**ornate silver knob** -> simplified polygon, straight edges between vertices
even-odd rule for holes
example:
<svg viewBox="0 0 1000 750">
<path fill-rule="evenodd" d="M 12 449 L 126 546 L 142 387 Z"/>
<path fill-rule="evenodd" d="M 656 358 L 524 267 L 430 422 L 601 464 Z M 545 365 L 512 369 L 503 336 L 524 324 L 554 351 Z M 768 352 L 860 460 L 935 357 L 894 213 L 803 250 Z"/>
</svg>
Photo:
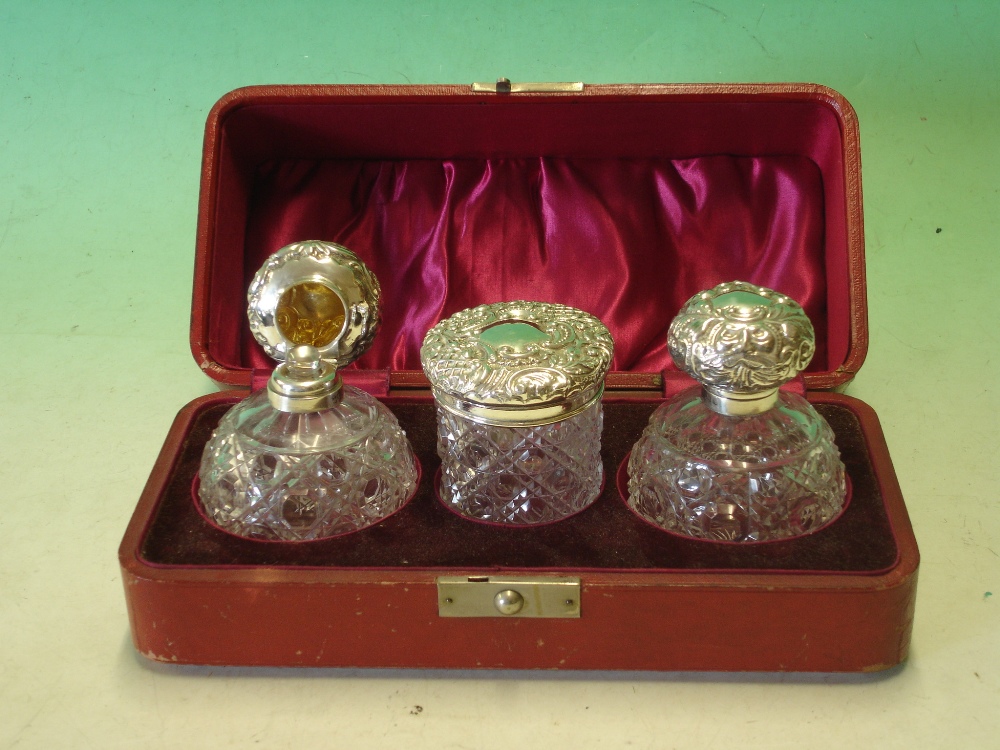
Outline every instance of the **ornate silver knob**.
<svg viewBox="0 0 1000 750">
<path fill-rule="evenodd" d="M 815 351 L 815 333 L 810 321 L 799 304 L 781 293 L 745 282 L 735 281 L 722 284 L 694 296 L 683 306 L 671 325 L 668 334 L 668 347 L 675 364 L 703 384 L 708 405 L 720 413 L 736 415 L 759 413 L 774 406 L 779 385 L 792 379 L 808 365 Z"/>
<path fill-rule="evenodd" d="M 285 246 L 270 257 L 255 275 L 248 292 L 248 314 L 251 331 L 268 355 L 280 361 L 287 358 L 291 349 L 304 345 L 316 348 L 320 358 L 341 367 L 355 360 L 370 347 L 380 323 L 380 287 L 374 275 L 355 254 L 343 246 L 323 241 L 304 241 Z"/>
</svg>

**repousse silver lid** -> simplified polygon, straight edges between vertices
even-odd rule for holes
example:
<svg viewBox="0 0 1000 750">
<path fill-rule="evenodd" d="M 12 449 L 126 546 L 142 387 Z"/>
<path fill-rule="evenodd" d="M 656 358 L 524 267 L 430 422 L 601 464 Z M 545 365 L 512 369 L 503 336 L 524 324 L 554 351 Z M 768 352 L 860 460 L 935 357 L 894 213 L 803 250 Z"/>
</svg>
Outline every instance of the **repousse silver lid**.
<svg viewBox="0 0 1000 750">
<path fill-rule="evenodd" d="M 374 275 L 350 250 L 337 244 L 319 241 L 305 241 L 283 247 L 270 257 L 255 275 L 248 292 L 248 314 L 251 331 L 268 355 L 281 362 L 268 382 L 268 398 L 274 408 L 285 412 L 304 413 L 330 408 L 339 401 L 342 384 L 336 370 L 360 356 L 371 344 L 380 322 L 380 288 Z"/>
<path fill-rule="evenodd" d="M 248 314 L 251 331 L 268 355 L 280 361 L 286 359 L 291 348 L 302 345 L 314 346 L 322 359 L 333 363 L 339 368 L 355 360 L 370 347 L 380 323 L 380 289 L 377 279 L 355 254 L 343 246 L 324 241 L 304 241 L 285 246 L 272 255 L 257 272 L 248 290 Z"/>
<path fill-rule="evenodd" d="M 479 423 L 509 426 L 531 426 L 552 423 L 582 412 L 602 396 L 604 381 L 613 353 L 613 341 L 606 327 L 595 317 L 573 307 L 541 302 L 518 301 L 484 305 L 462 311 L 435 325 L 426 335 L 421 350 L 421 361 L 439 405 Z"/>
<path fill-rule="evenodd" d="M 681 309 L 669 328 L 668 347 L 674 362 L 703 385 L 710 406 L 721 413 L 737 415 L 760 413 L 774 405 L 780 385 L 794 378 L 808 365 L 815 351 L 815 336 L 813 327 L 801 306 L 789 297 L 773 290 L 741 281 L 732 281 L 695 295 Z"/>
</svg>

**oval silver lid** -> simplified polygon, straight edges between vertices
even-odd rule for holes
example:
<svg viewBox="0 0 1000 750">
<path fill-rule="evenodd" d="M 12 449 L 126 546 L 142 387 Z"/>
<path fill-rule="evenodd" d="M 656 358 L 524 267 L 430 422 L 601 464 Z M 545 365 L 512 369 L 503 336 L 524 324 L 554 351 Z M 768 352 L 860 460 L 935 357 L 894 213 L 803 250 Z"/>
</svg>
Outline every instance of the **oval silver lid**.
<svg viewBox="0 0 1000 750">
<path fill-rule="evenodd" d="M 555 422 L 578 414 L 600 398 L 613 352 L 613 341 L 606 327 L 595 317 L 569 306 L 540 302 L 518 301 L 484 305 L 462 311 L 435 325 L 426 335 L 421 350 L 421 361 L 439 405 L 479 423 L 509 426 L 533 426 Z"/>
<path fill-rule="evenodd" d="M 815 351 L 815 336 L 813 327 L 801 306 L 789 297 L 773 290 L 741 281 L 724 283 L 695 295 L 683 306 L 669 328 L 668 348 L 675 363 L 704 386 L 709 406 L 722 413 L 737 415 L 760 413 L 774 405 L 779 386 L 797 376 L 808 365 Z"/>
<path fill-rule="evenodd" d="M 305 345 L 315 347 L 324 361 L 332 362 L 339 368 L 355 360 L 370 347 L 380 323 L 380 287 L 374 275 L 354 253 L 339 244 L 314 240 L 290 244 L 275 252 L 257 272 L 248 290 L 248 314 L 251 331 L 268 355 L 283 362 L 292 348 Z"/>
</svg>

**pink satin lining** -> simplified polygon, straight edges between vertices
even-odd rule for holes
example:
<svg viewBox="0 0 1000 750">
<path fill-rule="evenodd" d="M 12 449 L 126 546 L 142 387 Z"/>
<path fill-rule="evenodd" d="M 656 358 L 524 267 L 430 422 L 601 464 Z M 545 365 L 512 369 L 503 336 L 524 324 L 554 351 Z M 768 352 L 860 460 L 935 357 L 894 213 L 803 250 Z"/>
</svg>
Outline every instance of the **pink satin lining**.
<svg viewBox="0 0 1000 750">
<path fill-rule="evenodd" d="M 745 157 L 718 155 L 684 159 L 501 158 L 442 160 L 282 160 L 263 163 L 255 175 L 246 238 L 245 273 L 240 294 L 266 257 L 286 244 L 308 238 L 340 242 L 358 254 L 380 279 L 383 293 L 383 324 L 377 340 L 357 366 L 374 370 L 417 370 L 421 341 L 431 325 L 459 310 L 484 303 L 520 299 L 554 302 L 575 306 L 597 316 L 610 328 L 616 347 L 613 370 L 656 371 L 673 368 L 665 343 L 667 327 L 682 303 L 695 293 L 727 280 L 741 279 L 780 290 L 802 303 L 817 329 L 818 349 L 811 371 L 827 370 L 824 335 L 827 319 L 823 181 L 818 165 L 804 156 Z M 267 370 L 274 366 L 252 339 L 244 320 L 224 322 L 242 333 L 239 367 Z"/>
</svg>

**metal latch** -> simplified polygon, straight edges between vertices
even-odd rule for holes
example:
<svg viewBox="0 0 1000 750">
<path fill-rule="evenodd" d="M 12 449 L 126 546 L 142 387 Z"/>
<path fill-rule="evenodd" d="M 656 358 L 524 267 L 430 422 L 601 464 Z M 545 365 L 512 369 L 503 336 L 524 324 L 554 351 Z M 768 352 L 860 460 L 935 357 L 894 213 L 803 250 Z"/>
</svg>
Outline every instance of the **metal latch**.
<svg viewBox="0 0 1000 750">
<path fill-rule="evenodd" d="M 575 577 L 459 576 L 442 576 L 437 578 L 439 617 L 521 617 L 544 618 L 580 618 L 580 579 Z"/>
<path fill-rule="evenodd" d="M 472 91 L 480 93 L 559 93 L 582 92 L 584 88 L 583 82 L 532 82 L 512 83 L 509 79 L 501 77 L 495 82 L 476 82 L 472 84 Z"/>
</svg>

